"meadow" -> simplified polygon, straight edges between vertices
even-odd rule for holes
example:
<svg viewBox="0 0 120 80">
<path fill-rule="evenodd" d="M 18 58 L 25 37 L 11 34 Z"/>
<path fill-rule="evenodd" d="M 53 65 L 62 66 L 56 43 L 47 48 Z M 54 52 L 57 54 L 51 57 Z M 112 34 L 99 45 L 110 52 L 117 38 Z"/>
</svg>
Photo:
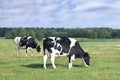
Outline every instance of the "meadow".
<svg viewBox="0 0 120 80">
<path fill-rule="evenodd" d="M 80 59 L 75 59 L 77 60 L 73 61 L 73 68 L 69 70 L 67 66 L 68 66 L 68 58 L 66 57 L 57 57 L 56 60 L 56 65 L 57 69 L 53 69 L 49 59 L 48 58 L 47 65 L 47 69 L 46 71 L 43 67 L 43 53 L 40 54 L 35 51 L 37 50 L 34 50 L 34 56 L 28 55 L 26 58 L 25 54 L 25 50 L 21 50 L 19 51 L 20 55 L 18 56 L 16 56 L 16 52 L 14 43 L 12 39 L 0 39 L 0 80 L 120 80 L 120 41 L 119 39 L 107 40 L 101 40 L 83 41 L 80 42 L 81 47 L 90 54 L 91 58 L 90 65 L 89 69 L 85 67 Z M 42 42 L 38 41 L 38 42 L 42 47 Z"/>
</svg>

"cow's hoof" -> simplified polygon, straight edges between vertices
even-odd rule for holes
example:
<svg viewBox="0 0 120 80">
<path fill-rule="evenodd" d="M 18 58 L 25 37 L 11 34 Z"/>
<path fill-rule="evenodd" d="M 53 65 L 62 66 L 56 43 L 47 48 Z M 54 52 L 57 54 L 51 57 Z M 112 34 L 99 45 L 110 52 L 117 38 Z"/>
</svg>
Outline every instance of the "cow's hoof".
<svg viewBox="0 0 120 80">
<path fill-rule="evenodd" d="M 56 69 L 56 67 L 53 68 Z"/>
<path fill-rule="evenodd" d="M 56 69 L 58 68 L 53 68 Z"/>
<path fill-rule="evenodd" d="M 44 67 L 45 71 L 47 68 Z"/>
<path fill-rule="evenodd" d="M 45 71 L 47 68 L 45 65 L 44 67 Z"/>
<path fill-rule="evenodd" d="M 87 64 L 86 67 L 89 67 Z"/>
<path fill-rule="evenodd" d="M 69 69 L 71 69 L 70 67 Z"/>
</svg>

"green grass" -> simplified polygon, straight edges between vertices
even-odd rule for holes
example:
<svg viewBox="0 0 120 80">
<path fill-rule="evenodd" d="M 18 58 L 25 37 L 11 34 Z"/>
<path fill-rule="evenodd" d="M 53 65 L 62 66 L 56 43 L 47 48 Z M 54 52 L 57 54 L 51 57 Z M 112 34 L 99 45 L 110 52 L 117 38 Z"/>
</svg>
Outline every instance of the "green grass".
<svg viewBox="0 0 120 80">
<path fill-rule="evenodd" d="M 67 57 L 64 57 L 56 58 L 56 63 L 57 69 L 53 69 L 49 59 L 48 58 L 47 65 L 47 70 L 44 70 L 43 65 L 43 56 L 42 58 L 43 52 L 42 54 L 38 54 L 35 50 L 34 52 L 34 56 L 30 56 L 30 55 L 26 57 L 25 54 L 25 50 L 20 50 L 20 56 L 17 57 L 15 53 L 15 47 L 13 41 L 13 40 L 4 39 L 0 39 L 0 80 L 119 80 L 120 78 L 120 42 L 112 40 L 113 41 L 98 42 L 80 42 L 81 45 L 83 49 L 89 53 L 91 57 L 91 64 L 89 68 L 87 68 L 85 67 L 80 59 L 75 59 L 77 60 L 73 61 L 73 68 L 69 70 L 67 67 L 68 63 L 68 61 Z M 42 45 L 42 42 L 39 42 L 40 45 Z"/>
</svg>

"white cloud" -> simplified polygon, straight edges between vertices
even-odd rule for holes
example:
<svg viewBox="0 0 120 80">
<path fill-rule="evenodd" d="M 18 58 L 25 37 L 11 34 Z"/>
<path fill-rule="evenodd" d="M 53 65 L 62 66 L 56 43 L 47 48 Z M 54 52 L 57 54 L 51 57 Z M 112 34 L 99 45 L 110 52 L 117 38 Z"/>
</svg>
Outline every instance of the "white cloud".
<svg viewBox="0 0 120 80">
<path fill-rule="evenodd" d="M 97 2 L 93 1 L 91 2 L 87 2 L 83 4 L 76 6 L 77 7 L 73 10 L 78 11 L 83 11 L 93 8 L 97 8 L 105 6 L 105 5 L 107 5 L 102 2 Z"/>
<path fill-rule="evenodd" d="M 54 10 L 57 9 L 57 5 L 55 4 L 51 5 L 49 5 L 41 7 L 39 10 L 42 12 L 46 12 L 46 13 Z"/>
<path fill-rule="evenodd" d="M 63 25 L 61 26 L 68 25 L 68 27 L 70 23 L 71 27 L 73 25 L 80 26 L 84 25 L 84 26 L 89 24 L 91 25 L 96 24 L 96 27 L 98 24 L 98 26 L 106 23 L 106 24 L 110 22 L 111 23 L 116 23 L 113 21 L 116 21 L 117 26 L 119 23 L 120 25 L 118 17 L 120 17 L 120 4 L 119 6 L 120 2 L 119 0 L 114 1 L 114 0 L 77 0 L 40 0 L 5 0 L 7 1 L 1 0 L 0 3 L 0 26 L 8 25 L 12 26 L 13 25 L 19 26 L 20 25 L 26 25 L 26 24 L 31 26 L 35 24 L 40 24 L 44 26 L 46 25 L 44 24 L 53 25 Z M 115 15 L 117 16 L 112 16 Z M 113 19 L 114 19 L 116 20 L 112 20 Z"/>
<path fill-rule="evenodd" d="M 10 9 L 2 9 L 0 13 L 5 14 L 11 15 L 22 14 L 26 11 L 25 10 L 24 8 L 12 8 Z"/>
</svg>

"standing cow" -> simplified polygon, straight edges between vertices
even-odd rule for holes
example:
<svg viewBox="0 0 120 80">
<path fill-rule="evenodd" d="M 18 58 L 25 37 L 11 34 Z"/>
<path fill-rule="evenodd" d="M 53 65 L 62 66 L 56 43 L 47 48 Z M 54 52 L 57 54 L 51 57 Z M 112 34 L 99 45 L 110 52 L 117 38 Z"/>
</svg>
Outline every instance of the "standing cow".
<svg viewBox="0 0 120 80">
<path fill-rule="evenodd" d="M 33 38 L 30 36 L 25 36 L 23 37 L 16 37 L 14 40 L 16 47 L 16 52 L 17 56 L 19 56 L 18 52 L 19 48 L 25 48 L 26 50 L 26 57 L 28 54 L 27 53 L 29 49 L 32 51 L 33 54 L 33 49 L 36 49 L 38 53 L 39 51 L 40 53 L 41 49 L 39 45 L 38 45 L 34 39 L 35 38 Z"/>
<path fill-rule="evenodd" d="M 89 64 L 90 58 L 90 57 L 88 53 L 86 52 L 84 52 L 84 51 L 80 46 L 77 40 L 73 39 L 74 38 L 60 37 L 49 37 L 45 39 L 44 39 L 43 43 L 44 55 L 43 60 L 44 58 L 44 68 L 46 69 L 47 54 L 48 55 L 50 55 L 51 62 L 54 69 L 56 68 L 55 63 L 55 55 L 58 54 L 59 56 L 63 56 L 64 55 L 68 56 L 69 61 L 68 66 L 69 70 L 70 69 L 74 66 L 72 66 L 72 61 L 76 58 L 81 58 L 83 62 L 86 67 L 89 67 L 90 63 Z"/>
</svg>

